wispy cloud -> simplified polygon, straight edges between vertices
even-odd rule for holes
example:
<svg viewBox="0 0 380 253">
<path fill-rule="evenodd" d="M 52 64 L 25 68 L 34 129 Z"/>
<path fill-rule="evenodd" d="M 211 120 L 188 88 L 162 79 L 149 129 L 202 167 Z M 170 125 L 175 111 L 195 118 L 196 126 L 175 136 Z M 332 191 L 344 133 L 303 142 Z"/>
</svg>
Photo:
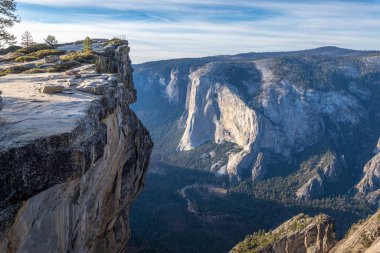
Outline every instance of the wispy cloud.
<svg viewBox="0 0 380 253">
<path fill-rule="evenodd" d="M 120 35 L 126 35 L 132 46 L 132 58 L 135 62 L 182 57 L 194 57 L 218 54 L 231 54 L 255 51 L 277 51 L 301 49 L 327 45 L 332 45 L 360 49 L 379 49 L 380 31 L 380 2 L 375 0 L 359 1 L 260 1 L 238 0 L 234 1 L 210 0 L 163 0 L 159 2 L 150 0 L 116 0 L 104 1 L 63 0 L 59 1 L 37 0 L 21 0 L 19 6 L 20 15 L 24 20 L 13 29 L 18 36 L 25 30 L 29 30 L 39 42 L 48 34 L 54 34 L 61 42 L 71 41 L 88 36 L 99 38 L 109 38 Z"/>
</svg>

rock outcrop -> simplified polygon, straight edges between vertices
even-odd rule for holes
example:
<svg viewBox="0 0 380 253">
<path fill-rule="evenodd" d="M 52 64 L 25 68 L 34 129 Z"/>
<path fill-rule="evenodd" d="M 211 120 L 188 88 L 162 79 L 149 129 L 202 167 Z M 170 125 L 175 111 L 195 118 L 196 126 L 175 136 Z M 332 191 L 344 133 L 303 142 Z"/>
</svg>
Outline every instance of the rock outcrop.
<svg viewBox="0 0 380 253">
<path fill-rule="evenodd" d="M 133 88 L 132 71 L 128 55 L 129 47 L 125 45 L 114 51 L 123 52 L 121 59 L 113 56 L 107 62 L 113 66 L 123 66 L 112 70 L 101 68 L 101 70 L 111 74 L 100 74 L 94 71 L 94 66 L 88 66 L 66 74 L 58 74 L 10 75 L 0 78 L 0 88 L 7 106 L 0 112 L 0 252 L 28 252 L 32 253 L 47 252 L 124 252 L 130 233 L 128 222 L 128 214 L 131 203 L 142 189 L 152 147 L 152 143 L 148 132 L 128 106 L 136 99 L 136 92 Z M 58 94 L 46 94 L 38 92 L 41 86 L 57 81 L 66 88 Z M 87 82 L 96 83 L 86 92 L 78 87 Z"/>
<path fill-rule="evenodd" d="M 110 45 L 106 46 L 103 50 L 98 50 L 99 57 L 97 62 L 96 67 L 97 72 L 104 73 L 117 73 L 120 80 L 129 91 L 127 101 L 129 103 L 134 103 L 137 99 L 137 95 L 133 80 L 133 69 L 131 65 L 132 64 L 131 60 L 129 56 L 130 49 L 128 45 L 128 41 L 123 41 L 123 45 Z"/>
<path fill-rule="evenodd" d="M 380 207 L 380 153 L 377 153 L 365 166 L 363 172 L 363 176 L 360 182 L 355 186 L 358 192 L 357 196 L 359 197 L 364 196 L 368 202 L 375 206 Z"/>
<path fill-rule="evenodd" d="M 293 253 L 328 253 L 331 248 L 336 244 L 334 221 L 329 217 L 325 215 L 319 215 L 312 218 L 302 214 L 299 215 L 284 223 L 274 230 L 266 233 L 265 232 L 257 233 L 251 236 L 246 237 L 244 241 L 235 246 L 230 252 L 233 253 L 244 253 L 248 252 L 263 253 L 278 253 L 282 252 Z"/>
<path fill-rule="evenodd" d="M 313 218 L 308 217 L 302 214 L 295 217 L 281 225 L 273 231 L 266 233 L 262 232 L 249 236 L 243 241 L 235 246 L 230 253 L 283 253 L 281 252 L 291 253 L 355 253 L 359 252 L 364 253 L 378 253 L 380 250 L 380 210 L 365 220 L 361 220 L 357 223 L 353 225 L 343 240 L 338 242 L 335 240 L 334 221 L 326 215 L 319 215 Z"/>
<path fill-rule="evenodd" d="M 341 174 L 343 170 L 344 161 L 344 157 L 339 157 L 334 153 L 329 152 L 313 160 L 305 169 L 310 170 L 311 174 L 315 174 L 313 177 L 300 187 L 296 193 L 297 198 L 300 200 L 308 200 L 315 199 L 319 197 L 325 193 L 325 185 L 329 183 L 335 183 L 338 181 Z"/>
<path fill-rule="evenodd" d="M 337 244 L 333 249 L 331 249 L 330 253 L 354 253 L 358 252 L 369 253 L 375 253 L 380 252 L 380 210 L 377 213 L 365 220 L 359 222 L 352 227 L 344 239 Z"/>
<path fill-rule="evenodd" d="M 252 181 L 255 182 L 255 181 L 264 179 L 267 172 L 266 166 L 265 163 L 265 156 L 264 154 L 260 152 L 257 157 L 254 165 L 252 171 Z"/>
</svg>

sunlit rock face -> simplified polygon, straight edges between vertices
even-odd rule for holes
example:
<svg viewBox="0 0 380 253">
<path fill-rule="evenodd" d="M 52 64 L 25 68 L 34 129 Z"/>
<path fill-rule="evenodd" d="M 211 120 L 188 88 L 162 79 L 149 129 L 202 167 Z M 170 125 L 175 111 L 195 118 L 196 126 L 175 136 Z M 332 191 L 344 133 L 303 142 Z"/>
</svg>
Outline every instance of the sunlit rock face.
<svg viewBox="0 0 380 253">
<path fill-rule="evenodd" d="M 342 240 L 338 241 L 335 234 L 335 223 L 333 219 L 326 215 L 322 214 L 314 217 L 310 217 L 300 214 L 285 222 L 275 229 L 267 233 L 248 235 L 245 240 L 236 245 L 230 252 L 233 253 L 246 253 L 250 252 L 267 253 L 278 253 L 282 252 L 295 253 L 307 252 L 318 253 L 353 253 L 357 252 L 374 253 L 379 252 L 380 240 L 380 210 L 377 213 L 358 223 L 353 225 Z"/>
<path fill-rule="evenodd" d="M 345 238 L 338 242 L 339 243 L 328 252 L 332 253 L 352 253 L 357 252 L 374 253 L 379 252 L 380 244 L 380 212 L 378 212 L 359 223 L 354 225 L 346 235 Z"/>
<path fill-rule="evenodd" d="M 152 147 L 152 142 L 148 133 L 129 106 L 134 100 L 136 92 L 132 87 L 132 80 L 127 80 L 132 72 L 130 62 L 126 61 L 123 65 L 125 75 L 116 71 L 100 74 L 95 71 L 95 66 L 85 66 L 66 74 L 58 74 L 10 75 L 0 78 L 0 88 L 3 92 L 5 106 L 0 114 L 0 252 L 124 252 L 130 235 L 128 219 L 130 205 L 144 186 L 144 180 Z M 63 92 L 50 94 L 38 93 L 39 88 L 57 81 L 65 87 Z"/>
<path fill-rule="evenodd" d="M 211 143 L 222 145 L 232 142 L 233 146 L 229 151 L 219 155 L 227 158 L 204 165 L 203 169 L 207 169 L 219 175 L 226 175 L 235 183 L 251 178 L 254 182 L 274 177 L 273 168 L 283 167 L 303 173 L 298 190 L 294 192 L 294 197 L 300 199 L 312 199 L 324 196 L 332 184 L 346 184 L 341 190 L 353 189 L 354 185 L 360 181 L 360 170 L 372 157 L 379 136 L 380 122 L 378 111 L 380 88 L 379 68 L 380 64 L 380 56 L 378 52 L 364 52 L 328 47 L 296 52 L 272 53 L 255 53 L 232 56 L 219 56 L 194 59 L 181 59 L 147 63 L 134 66 L 136 85 L 138 89 L 142 91 L 144 99 L 137 103 L 136 110 L 152 128 L 158 130 L 169 125 L 178 131 L 168 140 L 161 136 L 156 137 L 169 145 L 162 145 L 163 154 L 166 148 L 170 153 L 196 151 Z M 321 163 L 315 162 L 309 169 L 302 170 L 302 164 L 314 157 L 319 157 Z M 322 156 L 330 152 L 334 155 L 324 167 Z M 354 175 L 354 180 L 341 179 L 347 174 Z M 160 123 L 155 124 L 153 119 L 158 119 Z"/>
<path fill-rule="evenodd" d="M 328 253 L 332 247 L 336 244 L 335 231 L 335 223 L 333 219 L 326 215 L 322 214 L 314 217 L 310 217 L 300 214 L 285 222 L 271 232 L 261 235 L 253 235 L 247 236 L 245 240 L 236 245 L 229 253 L 245 253 L 249 252 L 268 253 L 278 253 L 282 252 L 295 253 L 307 252 L 320 253 Z M 260 242 L 263 242 L 261 246 Z M 266 241 L 269 243 L 264 243 Z"/>
</svg>

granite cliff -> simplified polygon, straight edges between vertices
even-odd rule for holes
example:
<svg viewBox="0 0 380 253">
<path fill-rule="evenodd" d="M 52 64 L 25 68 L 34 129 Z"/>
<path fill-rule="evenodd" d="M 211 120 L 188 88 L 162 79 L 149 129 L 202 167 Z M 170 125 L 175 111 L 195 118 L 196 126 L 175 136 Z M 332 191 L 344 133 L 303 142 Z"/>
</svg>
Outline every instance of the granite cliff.
<svg viewBox="0 0 380 253">
<path fill-rule="evenodd" d="M 142 189 L 150 155 L 153 145 L 148 132 L 128 105 L 136 101 L 136 91 L 133 84 L 132 71 L 128 44 L 125 42 L 120 45 L 103 46 L 99 51 L 97 65 L 86 65 L 61 73 L 17 74 L 0 77 L 0 90 L 2 90 L 3 106 L 0 117 L 0 252 L 31 252 L 124 252 L 130 235 L 128 220 L 130 205 Z"/>
<path fill-rule="evenodd" d="M 139 116 L 155 134 L 153 138 L 158 145 L 154 155 L 155 159 L 174 165 L 211 171 L 219 176 L 226 176 L 232 186 L 248 180 L 254 185 L 261 181 L 269 182 L 279 176 L 295 182 L 287 189 L 295 200 L 311 200 L 336 194 L 363 195 L 375 207 L 379 205 L 376 157 L 371 160 L 379 138 L 380 120 L 378 109 L 380 93 L 379 79 L 380 53 L 373 51 L 359 51 L 329 47 L 310 50 L 278 53 L 253 53 L 230 56 L 219 56 L 194 59 L 181 59 L 147 63 L 134 66 L 136 85 L 144 96 L 134 107 Z"/>
</svg>

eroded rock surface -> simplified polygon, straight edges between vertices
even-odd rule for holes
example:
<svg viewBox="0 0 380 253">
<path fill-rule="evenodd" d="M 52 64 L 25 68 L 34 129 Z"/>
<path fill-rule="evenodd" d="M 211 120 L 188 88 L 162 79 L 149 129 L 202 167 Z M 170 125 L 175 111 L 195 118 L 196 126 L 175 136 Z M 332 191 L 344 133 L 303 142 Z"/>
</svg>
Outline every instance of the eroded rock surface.
<svg viewBox="0 0 380 253">
<path fill-rule="evenodd" d="M 86 66 L 75 71 L 76 75 L 58 74 L 10 75 L 0 78 L 0 85 L 6 105 L 0 114 L 0 252 L 28 252 L 32 253 L 49 252 L 124 252 L 130 233 L 128 222 L 128 215 L 130 204 L 142 189 L 152 147 L 152 143 L 148 132 L 129 108 L 130 98 L 135 96 L 136 92 L 119 79 L 117 73 L 105 74 L 97 74 L 93 66 Z M 40 89 L 53 81 L 64 87 L 64 92 L 51 94 L 40 93 Z M 101 83 L 101 89 L 97 86 L 87 90 L 80 89 L 81 85 L 87 82 Z M 125 66 L 128 73 L 132 73 L 129 61 Z"/>
</svg>

